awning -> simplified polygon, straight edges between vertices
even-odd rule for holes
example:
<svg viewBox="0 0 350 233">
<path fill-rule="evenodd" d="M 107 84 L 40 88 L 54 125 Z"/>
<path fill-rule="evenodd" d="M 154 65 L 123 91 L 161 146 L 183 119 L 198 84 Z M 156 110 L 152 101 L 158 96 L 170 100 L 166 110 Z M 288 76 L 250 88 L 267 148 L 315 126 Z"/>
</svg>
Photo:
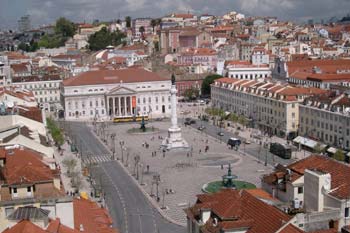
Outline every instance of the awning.
<svg viewBox="0 0 350 233">
<path fill-rule="evenodd" d="M 294 139 L 293 138 L 293 142 L 297 143 L 310 148 L 313 149 L 317 146 L 315 145 L 319 145 L 321 150 L 327 147 L 328 146 L 324 144 L 308 138 L 300 136 L 299 136 Z"/>
<path fill-rule="evenodd" d="M 332 154 L 335 154 L 337 150 L 336 148 L 332 147 L 331 147 L 327 149 L 327 153 L 328 152 Z"/>
</svg>

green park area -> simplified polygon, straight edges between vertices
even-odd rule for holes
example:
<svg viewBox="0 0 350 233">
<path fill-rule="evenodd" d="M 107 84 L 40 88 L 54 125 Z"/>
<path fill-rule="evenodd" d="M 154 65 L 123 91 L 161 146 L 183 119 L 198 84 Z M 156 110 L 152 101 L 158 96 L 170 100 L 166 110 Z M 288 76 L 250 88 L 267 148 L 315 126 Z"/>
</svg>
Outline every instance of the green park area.
<svg viewBox="0 0 350 233">
<path fill-rule="evenodd" d="M 213 193 L 217 192 L 223 188 L 225 188 L 223 185 L 222 181 L 215 181 L 207 184 L 203 189 L 204 192 Z M 235 189 L 239 190 L 244 189 L 254 189 L 257 187 L 253 184 L 248 182 L 236 180 L 234 180 L 232 181 L 235 187 Z"/>
</svg>

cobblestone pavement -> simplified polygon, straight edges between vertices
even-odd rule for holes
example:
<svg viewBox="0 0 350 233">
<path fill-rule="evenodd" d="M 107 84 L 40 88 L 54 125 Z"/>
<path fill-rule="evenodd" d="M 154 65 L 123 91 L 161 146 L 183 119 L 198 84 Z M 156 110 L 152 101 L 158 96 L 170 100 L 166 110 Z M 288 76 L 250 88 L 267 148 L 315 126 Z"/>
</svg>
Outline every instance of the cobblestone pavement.
<svg viewBox="0 0 350 233">
<path fill-rule="evenodd" d="M 180 151 L 167 152 L 164 154 L 159 148 L 163 139 L 167 134 L 167 130 L 170 125 L 169 121 L 162 122 L 153 122 L 148 124 L 147 127 L 154 127 L 160 130 L 156 133 L 140 134 L 131 134 L 126 131 L 134 127 L 139 127 L 139 124 L 109 124 L 106 130 L 106 134 L 109 135 L 116 133 L 115 141 L 116 157 L 123 160 L 125 165 L 128 165 L 129 172 L 142 183 L 146 192 L 156 198 L 157 194 L 157 186 L 153 175 L 160 174 L 160 181 L 158 188 L 159 203 L 160 207 L 167 207 L 164 211 L 169 217 L 178 222 L 184 224 L 186 223 L 186 217 L 183 209 L 195 203 L 196 198 L 196 194 L 201 193 L 201 189 L 204 184 L 212 181 L 221 180 L 222 175 L 227 173 L 228 162 L 232 164 L 233 173 L 238 176 L 238 180 L 244 180 L 253 183 L 259 187 L 261 175 L 272 171 L 272 168 L 261 163 L 251 156 L 241 155 L 237 152 L 228 148 L 226 143 L 221 143 L 217 140 L 191 127 L 183 127 L 182 135 L 193 148 L 192 152 Z M 108 145 L 112 150 L 113 144 L 110 136 L 108 139 Z M 135 158 L 139 155 L 140 161 L 135 168 Z M 204 153 L 206 144 L 209 146 L 209 151 Z M 121 141 L 124 141 L 124 146 L 119 145 Z M 145 148 L 145 142 L 150 145 Z M 165 193 L 167 189 L 169 194 Z M 220 166 L 223 165 L 224 169 Z"/>
</svg>

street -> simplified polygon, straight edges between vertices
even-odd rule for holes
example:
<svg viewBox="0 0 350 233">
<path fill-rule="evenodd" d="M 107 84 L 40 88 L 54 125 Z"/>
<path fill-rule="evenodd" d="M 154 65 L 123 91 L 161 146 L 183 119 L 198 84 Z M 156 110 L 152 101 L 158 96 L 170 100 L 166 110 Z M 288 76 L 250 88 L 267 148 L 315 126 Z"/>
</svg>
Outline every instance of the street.
<svg viewBox="0 0 350 233">
<path fill-rule="evenodd" d="M 255 157 L 256 158 L 260 161 L 265 163 L 266 159 L 267 160 L 267 164 L 274 165 L 278 163 L 285 165 L 286 165 L 296 160 L 292 157 L 291 159 L 283 159 L 269 152 L 268 149 L 264 148 L 263 145 L 259 145 L 254 143 L 248 144 L 244 144 L 243 141 L 244 141 L 242 137 L 238 136 L 236 136 L 232 133 L 222 128 L 221 129 L 217 126 L 215 126 L 206 121 L 202 121 L 198 119 L 196 119 L 196 123 L 190 125 L 196 129 L 201 126 L 205 127 L 203 131 L 205 133 L 217 139 L 222 141 L 222 143 L 226 145 L 229 138 L 233 137 L 241 139 L 242 143 L 239 148 L 240 152 L 248 154 Z M 219 136 L 217 132 L 222 132 L 224 136 Z M 294 156 L 294 151 L 293 154 Z"/>
<path fill-rule="evenodd" d="M 178 233 L 185 232 L 185 228 L 170 222 L 166 220 L 150 202 L 136 184 L 131 176 L 127 174 L 123 167 L 117 162 L 117 161 L 101 162 L 99 165 L 93 168 L 93 176 L 96 182 L 101 182 L 103 192 L 105 193 L 105 199 L 106 205 L 113 219 L 114 224 L 122 233 L 152 233 L 150 232 L 161 233 Z M 104 155 L 110 153 L 100 141 L 96 138 L 88 127 L 84 123 L 70 122 L 70 132 L 76 136 L 82 141 L 83 152 L 88 152 L 84 156 L 94 155 L 95 156 Z"/>
</svg>

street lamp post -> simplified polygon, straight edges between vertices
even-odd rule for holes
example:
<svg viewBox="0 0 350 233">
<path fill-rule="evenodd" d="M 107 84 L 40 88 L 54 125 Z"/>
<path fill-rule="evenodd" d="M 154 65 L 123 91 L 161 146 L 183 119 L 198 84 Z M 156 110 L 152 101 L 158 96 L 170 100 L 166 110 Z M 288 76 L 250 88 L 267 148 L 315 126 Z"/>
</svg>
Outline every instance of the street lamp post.
<svg viewBox="0 0 350 233">
<path fill-rule="evenodd" d="M 115 160 L 115 151 L 116 153 L 115 143 L 116 133 L 112 133 L 110 136 L 111 138 L 113 147 L 112 148 L 113 156 L 113 160 Z"/>
<path fill-rule="evenodd" d="M 124 147 L 123 149 L 125 143 L 123 142 L 125 141 L 121 141 L 119 142 L 121 149 L 121 154 L 122 158 L 120 159 L 122 159 L 122 163 L 124 163 L 123 151 Z"/>
<path fill-rule="evenodd" d="M 153 176 L 153 182 L 156 186 L 156 194 L 157 202 L 159 202 L 159 190 L 160 178 L 160 174 L 157 174 Z"/>
</svg>

